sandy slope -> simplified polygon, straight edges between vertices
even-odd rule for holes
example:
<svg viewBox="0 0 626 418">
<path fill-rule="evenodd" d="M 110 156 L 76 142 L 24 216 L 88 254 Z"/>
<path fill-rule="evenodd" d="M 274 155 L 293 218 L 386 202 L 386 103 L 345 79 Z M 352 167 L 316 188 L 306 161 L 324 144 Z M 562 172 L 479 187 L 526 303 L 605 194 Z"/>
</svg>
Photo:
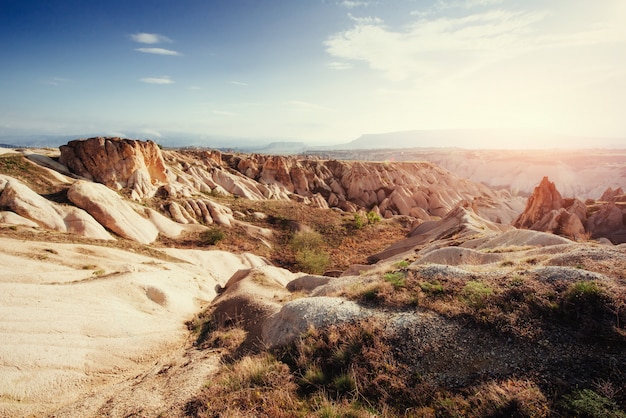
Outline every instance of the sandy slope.
<svg viewBox="0 0 626 418">
<path fill-rule="evenodd" d="M 78 244 L 61 244 L 0 238 L 0 416 L 22 416 L 46 414 L 77 400 L 82 395 L 144 373 L 184 347 L 188 334 L 183 322 L 189 319 L 214 297 L 216 284 L 224 284 L 236 270 L 264 264 L 264 260 L 252 255 L 239 256 L 217 251 L 166 250 L 172 253 L 162 260 L 116 249 Z M 173 257 L 179 258 L 181 262 L 169 261 Z"/>
</svg>

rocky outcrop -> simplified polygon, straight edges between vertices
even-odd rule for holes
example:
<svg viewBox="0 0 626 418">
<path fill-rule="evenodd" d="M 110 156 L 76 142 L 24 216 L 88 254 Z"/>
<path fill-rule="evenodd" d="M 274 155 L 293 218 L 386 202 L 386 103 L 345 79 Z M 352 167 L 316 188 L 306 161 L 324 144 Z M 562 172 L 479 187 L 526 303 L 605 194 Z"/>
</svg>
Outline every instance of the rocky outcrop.
<svg viewBox="0 0 626 418">
<path fill-rule="evenodd" d="M 268 199 L 293 199 L 321 208 L 338 208 L 345 211 L 373 211 L 387 218 L 397 215 L 406 215 L 422 220 L 429 220 L 443 217 L 462 200 L 474 200 L 477 211 L 489 219 L 498 222 L 509 223 L 523 208 L 522 200 L 504 192 L 495 192 L 484 186 L 461 178 L 431 163 L 421 162 L 386 163 L 351 161 L 322 160 L 281 156 L 220 154 L 212 152 L 210 156 L 204 151 L 182 151 L 173 152 L 167 151 L 164 156 L 172 172 L 167 190 L 170 197 L 185 197 L 193 195 L 187 191 L 192 188 L 213 193 L 218 190 L 253 200 Z"/>
<path fill-rule="evenodd" d="M 373 263 L 388 259 L 403 253 L 414 251 L 417 248 L 437 241 L 444 240 L 479 238 L 489 237 L 498 233 L 514 229 L 512 226 L 495 223 L 481 217 L 473 210 L 471 202 L 463 201 L 442 219 L 434 221 L 430 221 L 422 223 L 410 231 L 407 238 L 395 243 L 381 252 L 368 257 L 368 261 Z"/>
<path fill-rule="evenodd" d="M 602 195 L 599 200 L 605 202 L 611 202 L 622 201 L 622 202 L 626 201 L 626 197 L 622 188 L 620 187 L 613 189 L 610 186 Z"/>
<path fill-rule="evenodd" d="M 553 211 L 563 208 L 563 198 L 556 188 L 555 184 L 549 181 L 548 177 L 543 177 L 542 181 L 535 188 L 527 203 L 523 213 L 518 217 L 514 223 L 515 227 L 519 228 L 536 229 L 532 227 L 536 224 L 543 222 L 545 217 Z"/>
<path fill-rule="evenodd" d="M 586 233 L 584 223 L 586 220 L 586 207 L 584 203 L 577 199 L 564 199 L 556 188 L 555 184 L 549 181 L 548 177 L 544 177 L 538 186 L 534 189 L 533 193 L 528 199 L 525 210 L 520 215 L 513 224 L 515 227 L 553 233 L 577 239 L 584 238 Z"/>
<path fill-rule="evenodd" d="M 593 238 L 604 237 L 608 237 L 624 229 L 624 223 L 623 221 L 625 214 L 615 203 L 611 202 L 600 207 L 598 211 L 590 215 L 588 222 L 588 228 L 592 237 Z"/>
<path fill-rule="evenodd" d="M 160 149 L 155 142 L 115 138 L 96 137 L 83 140 L 71 141 L 66 145 L 60 147 L 61 155 L 58 161 L 68 167 L 74 173 L 87 179 L 104 184 L 116 190 L 127 188 L 132 191 L 132 197 L 136 199 L 153 196 L 158 186 L 168 181 L 165 165 Z"/>
<path fill-rule="evenodd" d="M 75 207 L 63 205 L 50 201 L 38 194 L 18 180 L 8 177 L 3 177 L 3 189 L 0 198 L 0 206 L 8 209 L 21 217 L 27 219 L 44 228 L 57 231 L 73 233 L 84 237 L 107 240 L 114 239 L 94 218 L 84 211 Z M 12 219 L 20 224 L 26 223 L 9 216 L 8 219 Z"/>
<path fill-rule="evenodd" d="M 182 203 L 172 202 L 169 205 L 169 213 L 174 220 L 182 224 L 195 223 L 201 222 L 208 225 L 215 223 L 219 225 L 230 227 L 234 221 L 232 209 L 207 199 L 190 199 Z"/>
<path fill-rule="evenodd" d="M 591 199 L 584 203 L 578 199 L 563 199 L 554 185 L 545 176 L 528 200 L 525 211 L 514 222 L 515 227 L 553 233 L 575 239 L 590 238 L 607 238 L 617 244 L 624 242 L 626 238 L 626 230 L 624 222 L 626 218 L 626 207 L 620 202 L 623 195 L 621 188 L 613 189 L 609 188 L 605 191 L 598 202 Z"/>
<path fill-rule="evenodd" d="M 77 206 L 90 213 L 99 223 L 122 237 L 146 244 L 154 242 L 158 235 L 159 231 L 153 223 L 140 215 L 116 193 L 103 185 L 86 181 L 76 181 L 67 192 L 68 199 Z"/>
</svg>

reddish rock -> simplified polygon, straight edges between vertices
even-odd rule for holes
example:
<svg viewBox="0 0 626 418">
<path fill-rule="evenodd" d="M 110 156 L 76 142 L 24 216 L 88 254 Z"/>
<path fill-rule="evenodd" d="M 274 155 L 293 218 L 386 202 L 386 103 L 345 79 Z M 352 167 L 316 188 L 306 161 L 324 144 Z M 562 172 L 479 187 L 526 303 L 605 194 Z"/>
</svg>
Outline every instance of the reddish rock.
<svg viewBox="0 0 626 418">
<path fill-rule="evenodd" d="M 124 188 L 131 188 L 135 193 L 136 197 L 140 198 L 153 195 L 157 185 L 164 184 L 168 182 L 164 159 L 157 144 L 151 141 L 143 141 L 115 138 L 96 137 L 83 140 L 71 141 L 66 145 L 60 147 L 61 155 L 59 161 L 66 166 L 74 173 L 90 180 L 98 182 L 117 190 Z"/>
<path fill-rule="evenodd" d="M 534 225 L 545 223 L 544 218 L 552 211 L 562 209 L 564 200 L 556 188 L 554 183 L 549 181 L 548 177 L 544 177 L 541 182 L 534 190 L 527 202 L 526 208 L 521 215 L 517 218 L 513 224 L 515 227 L 528 229 L 539 230 L 539 225 Z"/>
<path fill-rule="evenodd" d="M 589 217 L 587 223 L 587 227 L 589 232 L 593 238 L 610 236 L 620 231 L 624 228 L 623 217 L 622 211 L 613 203 L 609 203 L 604 205 L 596 212 Z"/>
<path fill-rule="evenodd" d="M 610 186 L 602 195 L 599 200 L 601 201 L 608 202 L 614 202 L 620 197 L 624 195 L 624 192 L 621 187 L 617 187 L 614 191 Z"/>
</svg>

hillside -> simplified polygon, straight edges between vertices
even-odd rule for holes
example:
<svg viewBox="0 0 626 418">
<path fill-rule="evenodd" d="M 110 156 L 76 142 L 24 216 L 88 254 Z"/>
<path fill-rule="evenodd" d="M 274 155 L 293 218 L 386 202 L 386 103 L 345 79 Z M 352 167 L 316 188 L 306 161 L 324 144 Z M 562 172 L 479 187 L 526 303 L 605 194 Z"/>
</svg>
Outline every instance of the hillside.
<svg viewBox="0 0 626 418">
<path fill-rule="evenodd" d="M 147 416 L 285 416 L 626 416 L 626 378 L 622 365 L 626 364 L 626 247 L 616 244 L 624 227 L 621 189 L 606 190 L 601 199 L 582 202 L 563 197 L 546 178 L 527 199 L 468 180 L 427 161 L 373 162 L 217 152 L 213 150 L 161 149 L 154 143 L 113 138 L 72 141 L 58 149 L 6 150 L 0 157 L 0 245 L 2 249 L 0 283 L 0 416 Z"/>
</svg>

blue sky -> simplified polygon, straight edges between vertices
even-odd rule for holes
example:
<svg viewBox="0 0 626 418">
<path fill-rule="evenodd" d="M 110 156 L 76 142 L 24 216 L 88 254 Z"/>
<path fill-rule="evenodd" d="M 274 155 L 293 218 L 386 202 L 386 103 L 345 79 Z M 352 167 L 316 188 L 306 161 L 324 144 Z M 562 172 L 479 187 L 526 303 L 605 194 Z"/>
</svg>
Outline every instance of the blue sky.
<svg viewBox="0 0 626 418">
<path fill-rule="evenodd" d="M 312 143 L 346 142 L 363 134 L 415 129 L 536 129 L 569 135 L 626 137 L 626 0 L 547 0 L 344 0 L 123 0 L 0 0 L 0 134 L 92 134 L 113 135 L 140 134 L 157 139 L 181 133 L 275 140 L 302 140 Z"/>
</svg>

